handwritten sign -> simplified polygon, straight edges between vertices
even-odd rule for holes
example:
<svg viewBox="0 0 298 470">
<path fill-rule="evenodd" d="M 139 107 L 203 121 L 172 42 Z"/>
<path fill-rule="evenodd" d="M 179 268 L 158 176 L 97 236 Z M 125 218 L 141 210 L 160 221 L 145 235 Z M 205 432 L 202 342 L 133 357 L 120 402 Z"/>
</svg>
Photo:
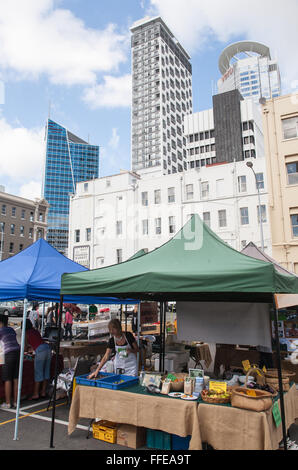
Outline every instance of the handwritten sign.
<svg viewBox="0 0 298 470">
<path fill-rule="evenodd" d="M 242 361 L 243 369 L 246 371 L 248 371 L 251 367 L 249 360 L 244 360 L 246 361 Z"/>
<path fill-rule="evenodd" d="M 217 393 L 226 393 L 227 391 L 227 383 L 225 382 L 213 381 L 209 381 L 209 391 L 213 391 Z"/>
<path fill-rule="evenodd" d="M 281 419 L 280 410 L 278 404 L 278 402 L 275 402 L 272 409 L 272 412 L 276 427 L 279 427 L 281 423 Z"/>
</svg>

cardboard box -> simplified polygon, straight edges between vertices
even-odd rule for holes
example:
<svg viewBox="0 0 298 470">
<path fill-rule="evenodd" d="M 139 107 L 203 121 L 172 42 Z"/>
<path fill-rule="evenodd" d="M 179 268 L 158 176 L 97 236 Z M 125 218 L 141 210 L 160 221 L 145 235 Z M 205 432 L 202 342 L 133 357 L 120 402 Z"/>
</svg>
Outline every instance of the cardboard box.
<svg viewBox="0 0 298 470">
<path fill-rule="evenodd" d="M 137 449 L 141 447 L 146 445 L 146 428 L 133 426 L 134 425 L 120 424 L 119 423 L 117 433 L 117 444 L 134 449 Z"/>
</svg>

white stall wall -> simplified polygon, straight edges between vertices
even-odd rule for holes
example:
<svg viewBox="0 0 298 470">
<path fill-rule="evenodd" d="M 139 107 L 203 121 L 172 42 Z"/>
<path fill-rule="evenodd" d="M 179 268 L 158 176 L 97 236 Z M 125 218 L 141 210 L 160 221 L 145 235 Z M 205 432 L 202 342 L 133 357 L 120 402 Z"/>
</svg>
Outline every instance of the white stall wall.
<svg viewBox="0 0 298 470">
<path fill-rule="evenodd" d="M 178 301 L 176 306 L 177 318 L 177 336 L 179 341 L 202 341 L 214 343 L 231 344 L 238 344 L 256 346 L 262 346 L 271 349 L 271 332 L 269 308 L 269 304 L 245 303 L 179 302 Z"/>
</svg>

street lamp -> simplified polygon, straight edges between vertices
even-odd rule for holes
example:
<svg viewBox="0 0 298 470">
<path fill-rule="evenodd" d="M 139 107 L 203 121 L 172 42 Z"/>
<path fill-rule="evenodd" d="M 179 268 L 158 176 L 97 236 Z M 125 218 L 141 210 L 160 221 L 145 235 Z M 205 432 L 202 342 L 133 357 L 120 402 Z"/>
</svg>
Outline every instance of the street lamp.
<svg viewBox="0 0 298 470">
<path fill-rule="evenodd" d="M 261 238 L 261 246 L 263 253 L 264 251 L 264 243 L 263 226 L 262 207 L 261 205 L 260 194 L 259 186 L 256 174 L 253 167 L 253 163 L 249 161 L 245 164 L 253 171 L 255 177 L 256 185 L 258 193 L 259 207 L 260 228 Z"/>
</svg>

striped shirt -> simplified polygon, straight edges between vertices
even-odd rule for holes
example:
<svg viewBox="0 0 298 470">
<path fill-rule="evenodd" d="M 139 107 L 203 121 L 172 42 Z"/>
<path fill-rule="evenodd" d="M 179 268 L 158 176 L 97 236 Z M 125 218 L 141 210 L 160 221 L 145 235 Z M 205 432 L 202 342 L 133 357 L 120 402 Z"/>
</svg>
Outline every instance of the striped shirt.
<svg viewBox="0 0 298 470">
<path fill-rule="evenodd" d="M 13 328 L 9 327 L 4 327 L 0 328 L 0 341 L 2 342 L 2 346 L 4 354 L 20 349 L 19 343 L 17 342 L 15 330 Z"/>
</svg>

